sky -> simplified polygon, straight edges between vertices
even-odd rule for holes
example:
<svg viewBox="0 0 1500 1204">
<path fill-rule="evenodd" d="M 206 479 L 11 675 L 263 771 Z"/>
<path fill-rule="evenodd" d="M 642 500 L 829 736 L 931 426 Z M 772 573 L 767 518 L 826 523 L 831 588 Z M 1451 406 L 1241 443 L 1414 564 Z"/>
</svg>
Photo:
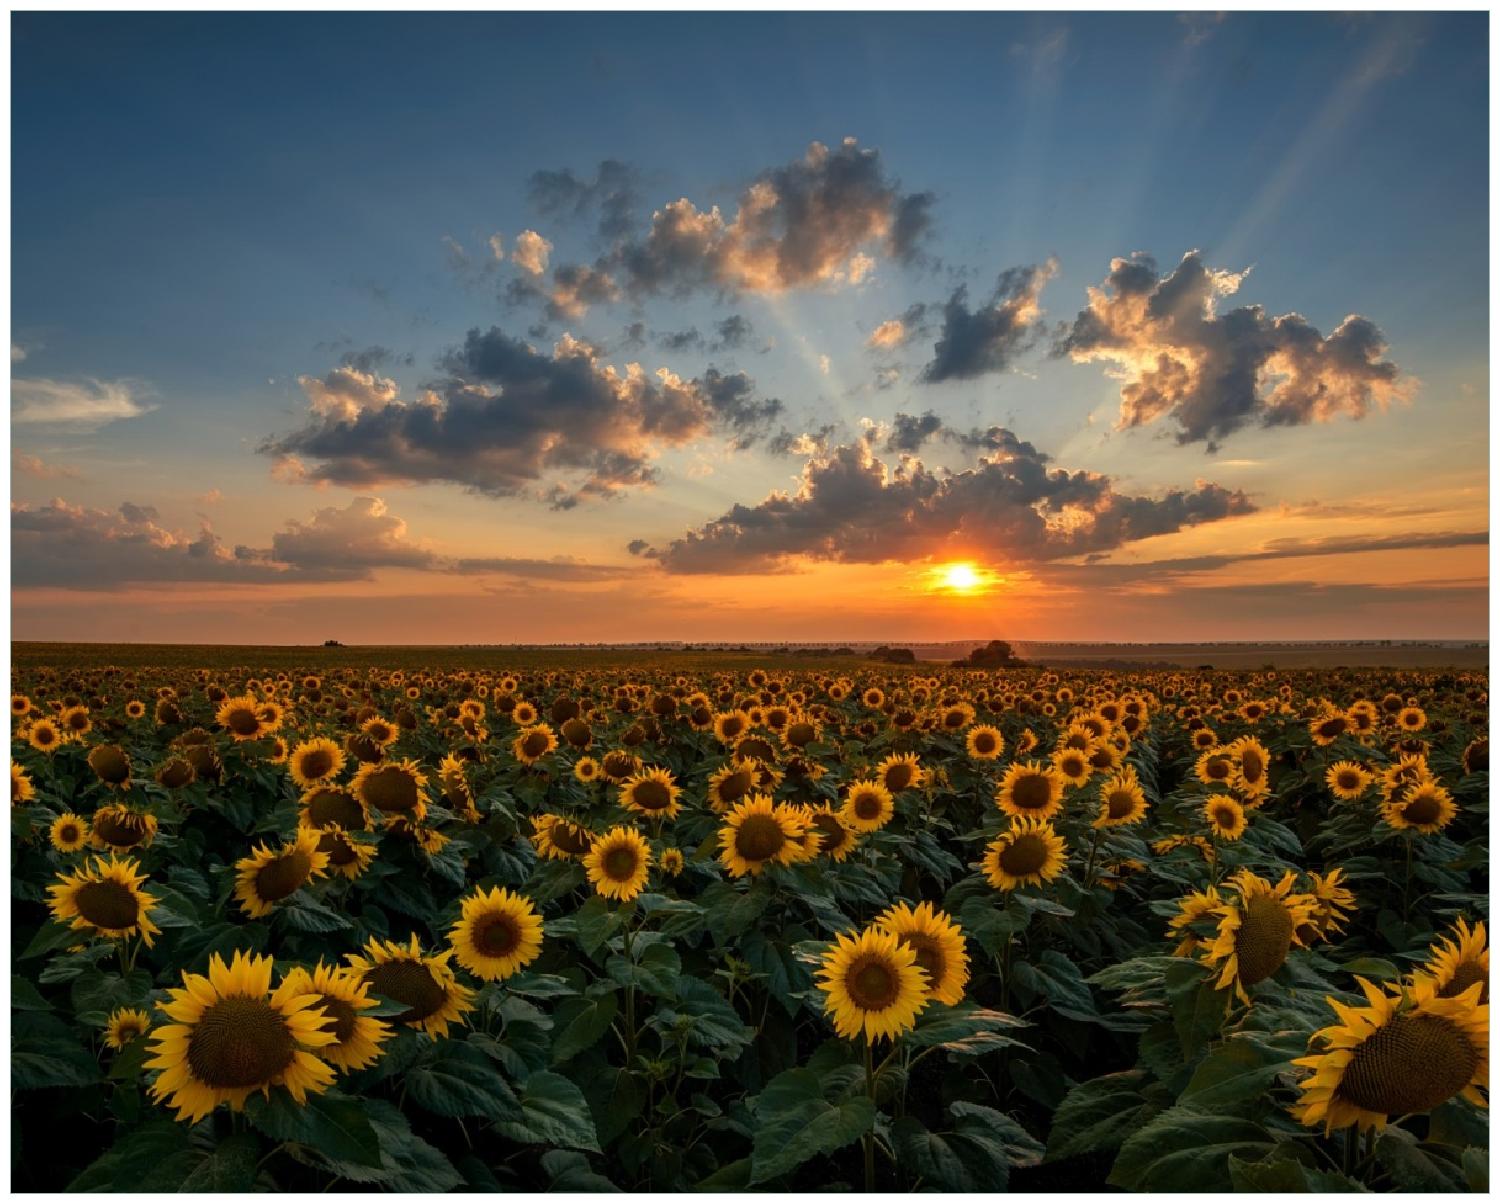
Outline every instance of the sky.
<svg viewBox="0 0 1500 1204">
<path fill-rule="evenodd" d="M 12 14 L 12 620 L 15 639 L 268 643 L 477 643 L 684 640 L 1127 640 L 1486 638 L 1488 602 L 1488 18 L 1486 14 L 189 15 Z"/>
</svg>

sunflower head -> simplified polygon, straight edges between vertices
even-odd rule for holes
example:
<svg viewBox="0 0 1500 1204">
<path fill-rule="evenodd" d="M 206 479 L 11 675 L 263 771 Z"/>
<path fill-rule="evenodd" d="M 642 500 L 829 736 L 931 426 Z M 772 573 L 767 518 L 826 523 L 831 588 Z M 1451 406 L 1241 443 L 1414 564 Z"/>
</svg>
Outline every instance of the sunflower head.
<svg viewBox="0 0 1500 1204">
<path fill-rule="evenodd" d="M 919 788 L 924 780 L 924 772 L 915 753 L 893 754 L 888 755 L 876 769 L 876 781 L 893 795 L 905 790 Z"/>
<path fill-rule="evenodd" d="M 22 806 L 35 798 L 35 788 L 29 776 L 23 767 L 12 761 L 11 768 L 12 802 L 13 807 Z"/>
<path fill-rule="evenodd" d="M 1382 805 L 1382 816 L 1390 826 L 1398 830 L 1408 830 L 1427 835 L 1438 832 L 1456 817 L 1458 809 L 1447 789 L 1430 777 L 1407 786 L 1394 797 Z"/>
<path fill-rule="evenodd" d="M 90 843 L 91 834 L 88 821 L 70 812 L 66 812 L 51 823 L 49 831 L 49 839 L 54 849 L 62 853 L 72 853 L 80 851 Z"/>
<path fill-rule="evenodd" d="M 228 698 L 219 706 L 214 720 L 237 741 L 245 741 L 257 739 L 265 729 L 260 702 L 252 695 L 247 694 Z"/>
<path fill-rule="evenodd" d="M 847 820 L 841 810 L 836 810 L 827 803 L 822 803 L 807 809 L 805 813 L 808 832 L 817 836 L 817 854 L 828 857 L 837 862 L 845 860 L 853 851 L 858 843 L 858 832 Z"/>
<path fill-rule="evenodd" d="M 137 862 L 130 858 L 118 859 L 113 853 L 109 859 L 95 858 L 92 863 L 60 877 L 49 889 L 49 906 L 54 919 L 69 922 L 72 928 L 99 937 L 118 939 L 139 935 L 148 947 L 159 930 L 149 918 L 157 898 L 141 888 L 146 879 Z"/>
<path fill-rule="evenodd" d="M 349 790 L 330 785 L 315 785 L 304 792 L 301 798 L 299 820 L 302 826 L 318 829 L 336 826 L 346 832 L 363 831 L 369 826 L 369 812 L 362 800 Z"/>
<path fill-rule="evenodd" d="M 299 966 L 292 969 L 283 977 L 282 986 L 296 997 L 315 996 L 314 1010 L 321 1010 L 323 1015 L 322 1031 L 332 1036 L 334 1041 L 319 1048 L 318 1056 L 341 1071 L 361 1070 L 377 1060 L 381 1047 L 391 1034 L 390 1027 L 378 1019 L 360 1014 L 376 1007 L 377 1001 L 371 997 L 368 984 L 351 969 L 326 965 L 321 959 L 311 971 Z"/>
<path fill-rule="evenodd" d="M 1471 928 L 1464 918 L 1460 918 L 1448 936 L 1440 938 L 1430 947 L 1429 960 L 1418 972 L 1431 980 L 1435 994 L 1441 998 L 1452 998 L 1463 994 L 1476 984 L 1480 986 L 1479 1003 L 1488 1005 L 1489 965 L 1486 926 L 1480 921 Z"/>
<path fill-rule="evenodd" d="M 1063 794 L 1067 781 L 1058 768 L 1035 761 L 1013 763 L 1004 775 L 996 795 L 996 803 L 1004 813 L 1013 817 L 1046 821 L 1061 810 Z"/>
<path fill-rule="evenodd" d="M 1116 774 L 1105 781 L 1100 788 L 1099 813 L 1093 823 L 1096 828 L 1133 825 L 1145 819 L 1149 804 L 1134 772 L 1127 767 L 1127 771 Z"/>
<path fill-rule="evenodd" d="M 426 817 L 427 804 L 423 793 L 428 781 L 414 760 L 405 760 L 364 763 L 349 786 L 357 800 L 367 808 L 384 813 L 388 821 L 399 818 L 417 824 Z"/>
<path fill-rule="evenodd" d="M 583 861 L 588 877 L 598 893 L 623 903 L 634 899 L 644 888 L 648 879 L 651 860 L 650 847 L 643 835 L 636 828 L 618 826 L 596 839 Z"/>
<path fill-rule="evenodd" d="M 809 854 L 804 838 L 807 824 L 803 813 L 792 805 L 774 802 L 769 796 L 756 794 L 737 804 L 728 813 L 719 834 L 720 860 L 732 877 L 757 876 L 769 865 L 786 865 L 805 859 Z"/>
<path fill-rule="evenodd" d="M 450 941 L 459 964 L 486 982 L 508 978 L 535 959 L 541 951 L 543 931 L 542 920 L 530 900 L 505 888 L 493 888 L 488 891 L 479 891 L 463 899 L 460 918 L 450 931 Z"/>
<path fill-rule="evenodd" d="M 1289 870 L 1275 886 L 1247 870 L 1241 870 L 1232 881 L 1233 895 L 1214 911 L 1219 921 L 1216 939 L 1203 954 L 1204 963 L 1219 970 L 1218 989 L 1233 988 L 1242 1001 L 1250 1001 L 1246 990 L 1272 976 L 1285 962 L 1293 946 L 1303 943 L 1298 933 L 1313 920 L 1316 910 L 1314 902 L 1308 895 L 1291 892 L 1295 875 Z"/>
<path fill-rule="evenodd" d="M 100 744 L 91 749 L 86 760 L 100 783 L 120 790 L 129 786 L 131 773 L 131 762 L 127 753 L 120 746 Z"/>
<path fill-rule="evenodd" d="M 816 983 L 825 993 L 824 1008 L 839 1035 L 849 1039 L 863 1032 L 867 1041 L 897 1037 L 912 1028 L 929 999 L 928 978 L 917 962 L 916 950 L 880 927 L 872 926 L 854 937 L 840 933 L 822 961 Z"/>
<path fill-rule="evenodd" d="M 153 814 L 134 810 L 120 803 L 113 803 L 96 809 L 91 824 L 91 838 L 95 848 L 118 851 L 149 846 L 154 839 L 159 823 Z"/>
<path fill-rule="evenodd" d="M 288 761 L 288 771 L 296 786 L 305 791 L 320 783 L 330 782 L 338 776 L 345 764 L 344 750 L 333 740 L 321 737 L 298 743 L 290 753 Z"/>
<path fill-rule="evenodd" d="M 1203 807 L 1203 814 L 1213 838 L 1233 841 L 1241 838 L 1247 829 L 1248 823 L 1244 806 L 1232 796 L 1215 792 L 1210 794 Z"/>
<path fill-rule="evenodd" d="M 968 978 L 968 961 L 963 932 L 948 914 L 935 908 L 925 900 L 914 907 L 904 902 L 889 907 L 875 920 L 877 924 L 915 952 L 916 963 L 926 976 L 929 998 L 944 1004 L 955 1005 L 962 1001 Z"/>
<path fill-rule="evenodd" d="M 1370 786 L 1374 779 L 1374 775 L 1354 761 L 1344 760 L 1337 762 L 1330 766 L 1325 775 L 1325 783 L 1336 800 L 1347 802 L 1358 800 Z"/>
<path fill-rule="evenodd" d="M 1005 746 L 1004 739 L 998 729 L 989 725 L 977 725 L 969 729 L 966 736 L 966 749 L 970 757 L 976 760 L 987 761 L 995 760 L 1003 753 Z"/>
<path fill-rule="evenodd" d="M 136 1008 L 121 1007 L 114 1010 L 107 1019 L 105 1033 L 105 1042 L 111 1048 L 117 1051 L 123 1050 L 130 1042 L 144 1035 L 150 1027 L 150 1018 L 147 1012 Z"/>
<path fill-rule="evenodd" d="M 286 899 L 326 871 L 329 856 L 319 848 L 320 838 L 318 830 L 303 827 L 277 851 L 261 844 L 248 856 L 236 862 L 236 896 L 247 915 L 256 919 L 271 914 L 276 904 Z"/>
<path fill-rule="evenodd" d="M 675 784 L 673 776 L 668 770 L 660 768 L 648 768 L 630 777 L 621 787 L 619 800 L 622 807 L 645 817 L 658 820 L 675 818 L 682 808 L 678 800 L 682 789 Z"/>
<path fill-rule="evenodd" d="M 1065 868 L 1067 852 L 1066 843 L 1045 820 L 1029 818 L 1012 819 L 1009 829 L 990 842 L 982 862 L 982 867 L 988 881 L 995 889 L 1008 892 L 1022 886 L 1042 884 L 1059 876 Z"/>
<path fill-rule="evenodd" d="M 371 938 L 362 955 L 346 955 L 346 959 L 372 993 L 389 998 L 405 1006 L 405 1010 L 390 1018 L 392 1023 L 406 1025 L 437 1037 L 447 1036 L 449 1025 L 460 1021 L 473 1007 L 473 991 L 459 983 L 447 963 L 452 951 L 425 955 L 414 933 L 407 944 Z"/>
</svg>

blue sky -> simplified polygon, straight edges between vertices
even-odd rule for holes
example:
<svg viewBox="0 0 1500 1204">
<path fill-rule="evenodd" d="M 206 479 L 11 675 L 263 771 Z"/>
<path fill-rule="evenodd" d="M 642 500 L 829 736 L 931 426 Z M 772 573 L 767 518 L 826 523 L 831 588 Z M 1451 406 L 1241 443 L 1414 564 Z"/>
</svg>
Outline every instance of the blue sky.
<svg viewBox="0 0 1500 1204">
<path fill-rule="evenodd" d="M 211 489 L 237 503 L 208 516 L 227 544 L 263 545 L 281 521 L 376 491 L 419 540 L 450 556 L 492 555 L 519 522 L 580 560 L 618 562 L 632 534 L 658 545 L 797 480 L 803 464 L 755 447 L 736 454 L 684 444 L 660 450 L 658 486 L 578 513 L 547 510 L 530 497 L 477 495 L 459 482 L 327 488 L 272 483 L 258 444 L 301 423 L 309 402 L 297 377 L 326 374 L 345 352 L 378 345 L 391 353 L 380 372 L 410 398 L 434 377 L 436 360 L 477 326 L 549 346 L 566 330 L 599 346 L 606 360 L 697 376 L 710 365 L 747 372 L 793 432 L 932 410 L 954 428 L 1002 424 L 1067 466 L 1107 474 L 1144 494 L 1206 478 L 1256 491 L 1260 508 L 1366 496 L 1389 480 L 1371 462 L 1403 453 L 1423 477 L 1445 465 L 1473 488 L 1488 489 L 1475 425 L 1487 431 L 1487 16 L 1111 15 L 262 15 L 229 16 L 15 14 L 13 18 L 13 347 L 14 377 L 125 382 L 143 413 L 103 425 L 14 424 L 14 446 L 76 475 L 15 477 L 14 499 L 35 506 L 61 492 L 74 504 L 110 510 L 126 500 L 158 508 L 164 530 L 192 531 Z M 977 303 L 1005 268 L 1058 261 L 1041 295 L 1041 332 L 1075 317 L 1117 256 L 1148 251 L 1165 274 L 1192 248 L 1211 268 L 1250 272 L 1232 302 L 1301 314 L 1325 336 L 1356 312 L 1376 324 L 1403 376 L 1422 382 L 1410 403 L 1361 421 L 1243 430 L 1211 457 L 1154 429 L 1111 432 L 1121 384 L 1097 363 L 1049 357 L 1040 345 L 1002 372 L 934 385 L 917 384 L 923 348 L 882 361 L 865 346 L 871 331 L 918 300 L 939 308 L 961 282 Z M 498 294 L 514 269 L 486 264 L 486 239 L 537 229 L 553 243 L 551 264 L 590 262 L 608 249 L 588 222 L 540 217 L 527 191 L 533 172 L 622 161 L 637 172 L 642 230 L 652 210 L 681 196 L 731 215 L 758 174 L 849 136 L 878 151 L 883 172 L 903 192 L 932 192 L 931 231 L 913 263 L 887 258 L 850 286 L 623 300 L 539 327 L 539 305 L 507 304 Z M 733 312 L 749 318 L 756 336 L 734 351 L 658 347 L 655 335 L 712 325 Z M 1431 521 L 1448 530 L 1481 522 L 1472 491 Z M 1227 458 L 1262 464 L 1251 486 L 1214 464 Z M 622 350 L 620 333 L 635 320 L 651 332 L 645 348 Z M 873 387 L 880 365 L 902 369 L 893 388 Z M 236 597 L 287 585 L 242 584 Z"/>
</svg>

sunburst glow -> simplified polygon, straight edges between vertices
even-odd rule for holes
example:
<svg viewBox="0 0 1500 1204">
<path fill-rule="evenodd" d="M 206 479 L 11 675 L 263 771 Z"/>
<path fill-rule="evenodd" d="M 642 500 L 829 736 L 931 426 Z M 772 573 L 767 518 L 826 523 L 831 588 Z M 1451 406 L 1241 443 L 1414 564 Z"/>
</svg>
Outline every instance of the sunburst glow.
<svg viewBox="0 0 1500 1204">
<path fill-rule="evenodd" d="M 930 593 L 958 596 L 969 596 L 990 592 L 999 584 L 1000 578 L 993 571 L 978 567 L 970 562 L 956 562 L 937 566 L 926 573 L 927 588 Z"/>
</svg>

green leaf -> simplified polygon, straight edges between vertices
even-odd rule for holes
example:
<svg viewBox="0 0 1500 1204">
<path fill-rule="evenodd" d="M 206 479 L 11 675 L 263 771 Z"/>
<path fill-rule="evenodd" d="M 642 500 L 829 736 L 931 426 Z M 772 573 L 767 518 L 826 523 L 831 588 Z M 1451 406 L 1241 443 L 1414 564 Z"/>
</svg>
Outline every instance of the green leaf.
<svg viewBox="0 0 1500 1204">
<path fill-rule="evenodd" d="M 1225 1191 L 1231 1186 L 1227 1164 L 1230 1154 L 1256 1154 L 1271 1149 L 1271 1136 L 1261 1126 L 1239 1118 L 1204 1114 L 1182 1104 L 1160 1114 L 1124 1142 L 1107 1182 L 1134 1191 Z"/>
<path fill-rule="evenodd" d="M 270 1097 L 252 1096 L 246 1104 L 246 1113 L 252 1125 L 273 1139 L 313 1147 L 324 1158 L 371 1167 L 381 1166 L 381 1144 L 367 1116 L 366 1101 L 328 1094 L 308 1096 L 305 1104 L 298 1105 L 283 1088 L 272 1089 Z"/>
<path fill-rule="evenodd" d="M 751 1185 L 751 1159 L 743 1158 L 725 1164 L 693 1186 L 693 1190 L 699 1192 L 722 1192 L 747 1190 Z"/>
<path fill-rule="evenodd" d="M 759 1184 L 795 1169 L 812 1157 L 840 1150 L 870 1130 L 875 1120 L 874 1103 L 864 1094 L 834 1105 L 823 1097 L 823 1079 L 807 1069 L 794 1069 L 778 1074 L 754 1100 L 755 1124 L 751 1182 Z"/>
<path fill-rule="evenodd" d="M 52 1013 L 28 1011 L 12 1015 L 11 1071 L 12 1087 L 17 1090 L 65 1087 L 70 1088 L 89 1086 L 101 1080 L 100 1067 L 93 1053 L 80 1045 L 72 1029 Z"/>
<path fill-rule="evenodd" d="M 594 998 L 570 999 L 559 1008 L 556 1019 L 557 1034 L 552 1047 L 552 1064 L 558 1065 L 591 1047 L 608 1031 L 618 1011 L 618 997 L 613 992 Z"/>
<path fill-rule="evenodd" d="M 914 1048 L 937 1046 L 957 1056 L 973 1056 L 993 1050 L 1011 1046 L 1024 1046 L 1024 1042 L 1006 1035 L 1004 1030 L 1028 1027 L 1027 1022 L 1009 1014 L 968 1003 L 951 1006 L 933 1003 L 924 1010 L 916 1026 L 905 1038 L 907 1045 Z"/>
<path fill-rule="evenodd" d="M 656 996 L 670 996 L 682 969 L 681 958 L 669 944 L 661 943 L 651 945 L 640 951 L 637 960 L 633 963 L 622 954 L 613 955 L 608 959 L 607 970 L 613 980 L 623 986 L 638 985 Z"/>
<path fill-rule="evenodd" d="M 53 920 L 47 920 L 19 956 L 18 960 L 24 960 L 42 955 L 70 945 L 85 943 L 87 939 L 83 933 L 72 929 L 69 925 Z"/>
<path fill-rule="evenodd" d="M 1248 1041 L 1231 1039 L 1214 1048 L 1198 1066 L 1179 1100 L 1204 1112 L 1231 1112 L 1261 1100 L 1278 1077 L 1291 1070 L 1291 1061 L 1270 1058 L 1265 1050 Z"/>
<path fill-rule="evenodd" d="M 1239 1192 L 1326 1192 L 1335 1191 L 1358 1192 L 1366 1190 L 1362 1185 L 1338 1173 L 1320 1170 L 1305 1165 L 1289 1154 L 1277 1153 L 1270 1158 L 1256 1162 L 1247 1162 L 1232 1154 L 1227 1162 L 1233 1189 Z"/>
<path fill-rule="evenodd" d="M 757 881 L 743 889 L 733 883 L 720 881 L 707 888 L 699 898 L 704 910 L 704 922 L 719 944 L 725 944 L 750 930 L 770 903 L 774 893 L 770 886 Z"/>
<path fill-rule="evenodd" d="M 1118 1149 L 1125 1139 L 1160 1111 L 1160 1105 L 1150 1102 L 1143 1093 L 1147 1080 L 1145 1072 L 1137 1068 L 1102 1076 L 1079 1084 L 1070 1090 L 1053 1115 L 1045 1160 L 1051 1162 L 1096 1152 Z"/>
<path fill-rule="evenodd" d="M 908 1173 L 919 1178 L 922 1186 L 957 1192 L 979 1191 L 964 1160 L 944 1136 L 930 1131 L 917 1119 L 906 1115 L 893 1123 L 891 1133 L 899 1164 Z"/>
<path fill-rule="evenodd" d="M 1018 962 L 1012 970 L 1017 984 L 1036 994 L 1044 996 L 1053 1010 L 1066 1017 L 1086 1021 L 1098 1021 L 1099 1017 L 1088 987 L 1083 981 L 1076 965 L 1064 954 L 1057 950 L 1049 949 L 1042 951 L 1033 962 Z"/>
<path fill-rule="evenodd" d="M 585 1155 L 571 1150 L 553 1150 L 543 1155 L 540 1160 L 541 1166 L 551 1178 L 549 1190 L 556 1192 L 619 1192 L 619 1188 L 604 1176 L 594 1171 Z"/>
<path fill-rule="evenodd" d="M 588 1105 L 581 1090 L 570 1080 L 552 1071 L 541 1071 L 530 1076 L 522 1086 L 520 1101 L 521 1113 L 518 1119 L 502 1119 L 495 1125 L 498 1131 L 514 1140 L 533 1144 L 554 1145 L 599 1152 L 598 1140 Z"/>
<path fill-rule="evenodd" d="M 479 1049 L 455 1040 L 444 1040 L 438 1044 L 432 1056 L 405 1074 L 405 1085 L 412 1100 L 427 1111 L 446 1117 L 484 1116 L 493 1118 L 515 1114 L 518 1104 L 513 1091 L 491 1062 Z"/>
<path fill-rule="evenodd" d="M 1168 968 L 1166 975 L 1167 989 L 1173 1015 L 1173 1021 L 1184 1059 L 1190 1062 L 1196 1059 L 1207 1044 L 1220 1033 L 1233 992 L 1216 990 L 1210 978 L 1199 964 L 1182 959 L 1175 959 L 1178 964 Z"/>
<path fill-rule="evenodd" d="M 91 1164 L 69 1184 L 68 1190 L 80 1192 L 115 1192 L 127 1188 L 133 1192 L 176 1191 L 202 1157 L 192 1146 L 189 1126 L 163 1117 L 146 1120 L 141 1126 L 123 1131 L 113 1146 Z"/>
<path fill-rule="evenodd" d="M 47 1012 L 52 1010 L 52 1006 L 28 979 L 12 974 L 11 1006 L 14 1010 Z"/>
<path fill-rule="evenodd" d="M 1454 1152 L 1451 1148 L 1419 1143 L 1412 1134 L 1397 1126 L 1389 1126 L 1376 1144 L 1376 1160 L 1391 1176 L 1398 1189 L 1411 1192 L 1451 1192 L 1468 1190 L 1463 1167 L 1450 1159 Z"/>
<path fill-rule="evenodd" d="M 224 1138 L 182 1181 L 177 1190 L 184 1192 L 246 1192 L 253 1189 L 257 1177 L 260 1152 L 259 1141 L 252 1133 L 241 1133 Z"/>
<path fill-rule="evenodd" d="M 664 1033 L 680 1032 L 691 1044 L 729 1056 L 753 1039 L 755 1032 L 744 1024 L 735 1010 L 710 984 L 689 975 L 684 975 L 678 980 L 675 1000 L 669 1005 L 664 1003 L 647 1022 L 651 1028 Z"/>
<path fill-rule="evenodd" d="M 1362 957 L 1341 964 L 1339 968 L 1347 973 L 1378 981 L 1399 979 L 1403 972 L 1393 963 L 1385 959 L 1372 957 Z"/>
</svg>

